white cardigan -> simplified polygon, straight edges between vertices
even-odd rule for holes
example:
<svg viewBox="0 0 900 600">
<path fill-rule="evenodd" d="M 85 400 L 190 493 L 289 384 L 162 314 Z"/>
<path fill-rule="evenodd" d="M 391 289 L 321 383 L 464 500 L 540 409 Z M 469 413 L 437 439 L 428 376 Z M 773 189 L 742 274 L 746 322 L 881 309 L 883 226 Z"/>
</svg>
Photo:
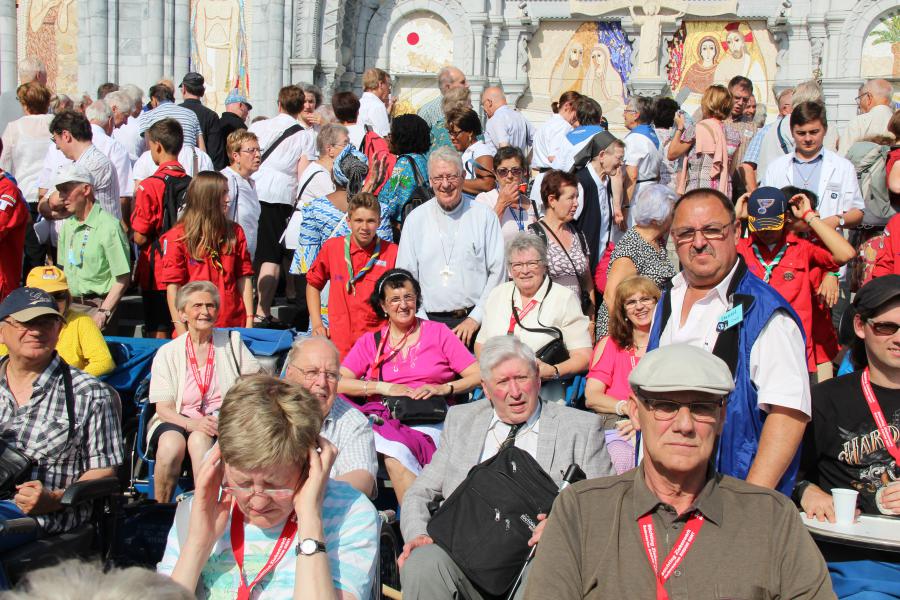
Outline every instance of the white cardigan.
<svg viewBox="0 0 900 600">
<path fill-rule="evenodd" d="M 167 402 L 174 402 L 176 410 L 180 412 L 185 379 L 187 370 L 186 349 L 186 339 L 189 334 L 185 333 L 159 348 L 152 362 L 149 396 L 150 403 Z M 258 373 L 262 368 L 242 341 L 238 332 L 230 332 L 218 329 L 213 331 L 212 341 L 214 349 L 215 372 L 218 379 L 219 390 L 223 398 L 229 389 L 241 375 Z M 153 414 L 145 439 L 150 440 L 155 429 L 162 421 L 157 414 Z"/>
</svg>

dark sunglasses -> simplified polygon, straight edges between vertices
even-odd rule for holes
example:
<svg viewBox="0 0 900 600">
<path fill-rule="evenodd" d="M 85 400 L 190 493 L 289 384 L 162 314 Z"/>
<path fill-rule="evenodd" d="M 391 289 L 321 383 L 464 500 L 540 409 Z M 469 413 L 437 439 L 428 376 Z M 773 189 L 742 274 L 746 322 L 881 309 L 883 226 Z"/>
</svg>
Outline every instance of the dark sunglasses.
<svg viewBox="0 0 900 600">
<path fill-rule="evenodd" d="M 875 321 L 872 319 L 867 319 L 866 322 L 871 328 L 874 334 L 878 336 L 894 336 L 900 328 L 900 323 L 897 323 L 885 321 Z"/>
</svg>

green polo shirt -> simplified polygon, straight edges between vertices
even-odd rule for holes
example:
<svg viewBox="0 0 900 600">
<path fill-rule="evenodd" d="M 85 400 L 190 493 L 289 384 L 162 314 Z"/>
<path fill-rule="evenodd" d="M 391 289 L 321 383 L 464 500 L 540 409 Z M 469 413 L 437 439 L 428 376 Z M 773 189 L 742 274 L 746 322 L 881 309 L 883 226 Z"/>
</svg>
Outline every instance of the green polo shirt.
<svg viewBox="0 0 900 600">
<path fill-rule="evenodd" d="M 119 221 L 95 203 L 84 222 L 79 222 L 74 215 L 64 220 L 59 236 L 57 251 L 57 263 L 64 271 L 68 282 L 70 293 L 74 296 L 93 294 L 106 295 L 110 290 L 116 278 L 131 272 L 128 244 Z"/>
</svg>

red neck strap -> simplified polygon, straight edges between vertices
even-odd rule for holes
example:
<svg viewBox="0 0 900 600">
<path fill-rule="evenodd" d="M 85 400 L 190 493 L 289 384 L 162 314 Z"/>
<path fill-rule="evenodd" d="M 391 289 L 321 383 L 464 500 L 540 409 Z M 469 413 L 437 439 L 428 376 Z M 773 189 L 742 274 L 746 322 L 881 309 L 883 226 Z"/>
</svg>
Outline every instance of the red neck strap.
<svg viewBox="0 0 900 600">
<path fill-rule="evenodd" d="M 868 406 L 879 432 L 883 444 L 898 465 L 900 462 L 900 449 L 897 442 L 893 438 L 891 426 L 887 421 L 875 395 L 874 390 L 870 382 L 869 369 L 867 366 L 862 373 L 861 382 L 862 390 Z"/>
<path fill-rule="evenodd" d="M 232 550 L 236 563 L 239 569 L 239 585 L 237 600 L 249 600 L 252 589 L 269 573 L 274 569 L 287 553 L 296 534 L 298 526 L 296 513 L 292 513 L 281 533 L 269 558 L 252 582 L 248 586 L 244 573 L 244 516 L 236 502 L 233 507 L 230 533 Z"/>
<path fill-rule="evenodd" d="M 695 510 L 691 515 L 687 522 L 683 531 L 665 560 L 660 571 L 658 564 L 657 551 L 654 527 L 651 513 L 646 514 L 638 520 L 642 541 L 652 569 L 656 579 L 656 594 L 657 600 L 668 600 L 668 595 L 664 587 L 665 583 L 684 558 L 695 540 L 704 522 L 704 516 Z"/>
</svg>

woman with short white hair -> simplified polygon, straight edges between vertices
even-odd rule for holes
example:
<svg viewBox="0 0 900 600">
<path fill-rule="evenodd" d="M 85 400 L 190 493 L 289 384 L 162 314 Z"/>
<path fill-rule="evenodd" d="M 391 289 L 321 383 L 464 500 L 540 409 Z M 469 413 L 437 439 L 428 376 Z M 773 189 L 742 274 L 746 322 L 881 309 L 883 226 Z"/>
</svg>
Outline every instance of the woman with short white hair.
<svg viewBox="0 0 900 600">
<path fill-rule="evenodd" d="M 666 246 L 666 238 L 671 225 L 674 206 L 677 196 L 668 186 L 661 184 L 653 184 L 643 189 L 631 208 L 631 212 L 635 225 L 628 230 L 617 243 L 611 255 L 607 275 L 607 282 L 597 316 L 596 325 L 598 338 L 607 335 L 609 315 L 608 307 L 612 305 L 618 284 L 626 278 L 636 275 L 648 277 L 660 286 L 668 279 L 675 275 L 675 270 L 667 255 Z"/>
</svg>

